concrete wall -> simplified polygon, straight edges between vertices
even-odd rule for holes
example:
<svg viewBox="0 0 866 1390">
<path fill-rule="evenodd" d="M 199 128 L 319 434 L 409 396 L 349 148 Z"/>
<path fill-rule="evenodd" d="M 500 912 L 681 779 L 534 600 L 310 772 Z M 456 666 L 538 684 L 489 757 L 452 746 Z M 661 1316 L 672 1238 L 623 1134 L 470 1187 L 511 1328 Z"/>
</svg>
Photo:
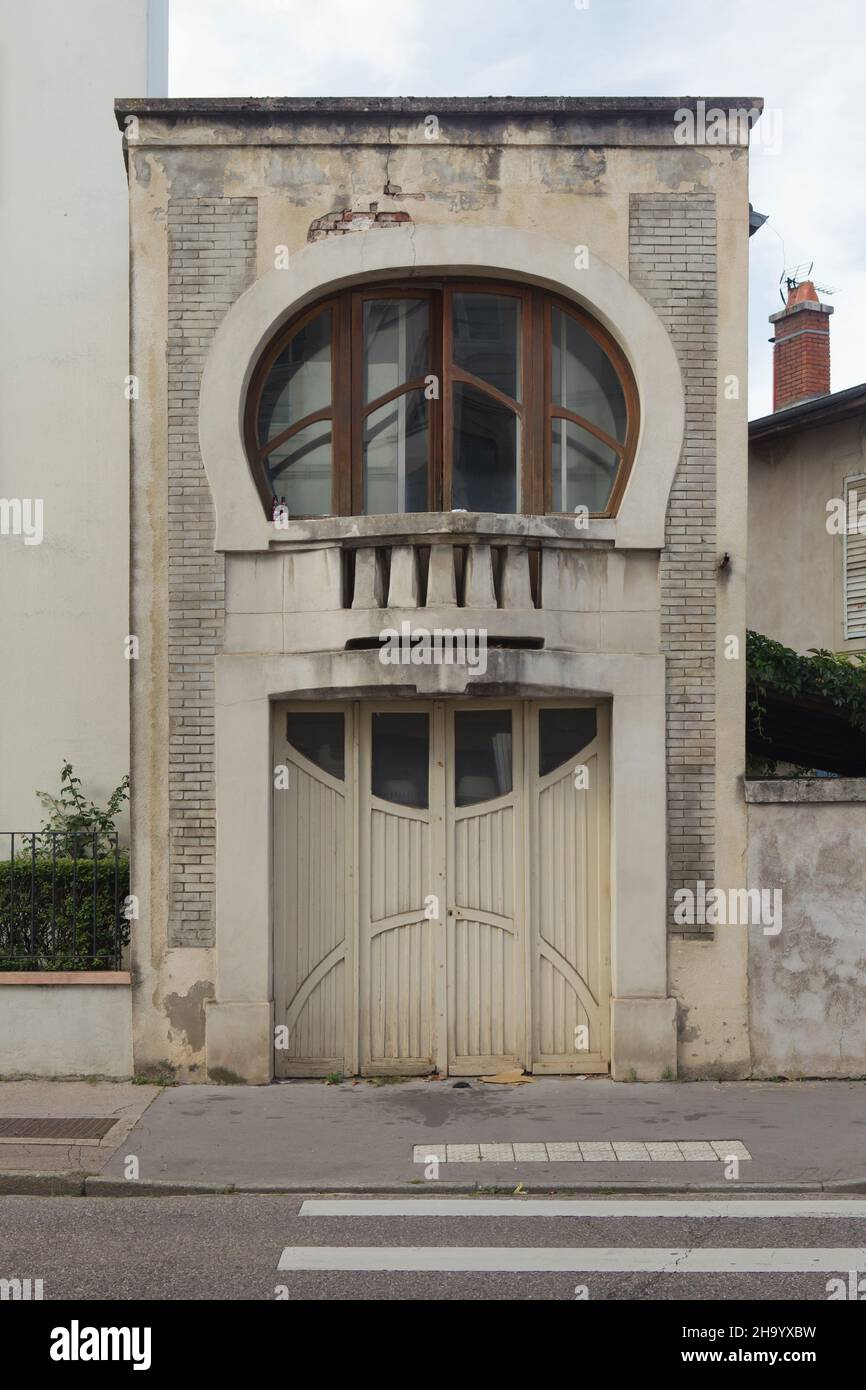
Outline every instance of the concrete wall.
<svg viewBox="0 0 866 1390">
<path fill-rule="evenodd" d="M 218 629 L 216 569 L 183 580 L 183 560 L 202 569 L 208 542 L 220 552 L 285 550 L 322 555 L 341 543 L 324 522 L 276 537 L 261 512 L 238 439 L 238 390 L 277 324 L 335 284 L 391 274 L 477 271 L 552 285 L 596 313 L 622 344 L 642 389 L 652 376 L 646 320 L 680 352 L 676 378 L 687 383 L 688 449 L 667 438 L 664 491 L 647 508 L 653 519 L 685 461 L 668 527 L 634 528 L 634 499 L 661 475 L 642 465 L 645 429 L 619 518 L 587 537 L 587 546 L 612 548 L 629 574 L 641 545 L 654 555 L 670 546 L 664 597 L 654 577 L 652 605 L 624 624 L 603 597 L 598 641 L 579 610 L 532 614 L 565 661 L 602 648 L 628 660 L 668 653 L 667 732 L 678 796 L 667 817 L 680 877 L 708 866 L 727 887 L 745 883 L 745 815 L 737 780 L 743 770 L 744 663 L 722 656 L 725 634 L 744 636 L 746 523 L 745 345 L 746 149 L 677 146 L 671 112 L 652 107 L 625 118 L 589 108 L 537 111 L 440 103 L 440 139 L 429 141 L 420 104 L 380 111 L 376 102 L 302 110 L 274 101 L 246 105 L 243 114 L 204 102 L 132 107 L 140 128 L 129 145 L 133 248 L 133 360 L 144 387 L 133 411 L 133 621 L 148 658 L 133 671 L 134 888 L 143 910 L 136 942 L 136 1047 L 141 1064 L 169 1058 L 194 1079 L 208 1060 L 267 1079 L 270 885 L 265 871 L 250 884 L 251 835 L 268 844 L 268 700 L 294 693 L 312 651 L 333 693 L 351 662 L 338 648 L 359 617 L 328 605 L 326 590 L 283 608 L 282 566 L 262 557 L 262 575 L 236 553 L 228 563 L 227 655 L 216 657 L 217 682 L 239 678 L 250 707 L 248 724 L 233 695 L 216 701 L 217 742 L 208 746 L 210 647 Z M 665 741 L 656 723 L 630 730 L 654 771 L 652 784 L 633 798 L 638 825 L 617 851 L 634 857 L 613 888 L 626 903 L 645 894 L 643 946 L 635 955 L 629 926 L 619 940 L 625 1006 L 660 1005 L 652 1024 L 618 1031 L 642 1076 L 675 1062 L 672 995 L 686 1008 L 705 1063 L 739 1074 L 748 1069 L 745 958 L 726 938 L 672 941 L 669 974 L 665 938 Z M 194 388 L 205 348 L 204 403 L 211 362 L 232 343 L 233 373 L 210 372 L 226 410 L 202 410 L 198 425 L 216 515 L 202 513 L 200 462 L 190 435 L 196 407 Z M 366 212 L 374 202 L 381 212 L 409 214 L 397 229 L 358 218 L 368 228 L 309 239 L 334 211 Z M 645 419 L 683 409 L 679 392 L 643 391 Z M 167 503 L 186 510 L 190 554 L 173 550 L 180 512 L 165 520 Z M 203 625 L 197 676 L 183 646 L 195 640 L 196 605 Z M 233 798 L 234 775 L 249 777 L 251 766 L 262 785 Z M 591 271 L 576 272 L 575 245 L 587 246 Z M 620 322 L 609 306 L 616 296 L 636 309 Z M 206 930 L 213 880 L 216 884 L 216 933 Z M 263 591 L 274 574 L 281 596 L 267 609 Z M 716 579 L 716 551 L 734 560 L 723 580 Z M 170 783 L 172 735 L 177 739 L 178 782 Z M 442 517 L 422 523 L 426 532 L 456 524 Z M 275 302 L 259 321 L 251 313 L 262 300 Z M 254 284 L 241 294 L 252 250 Z M 255 246 L 247 233 L 250 206 L 255 205 Z M 471 516 L 472 539 L 490 519 Z M 215 851 L 208 801 L 217 804 Z M 252 530 L 241 519 L 253 495 Z M 214 488 L 217 473 L 238 499 Z M 597 286 L 620 290 L 596 302 Z M 518 663 L 533 686 L 530 657 Z"/>
<path fill-rule="evenodd" d="M 37 979 L 33 974 L 0 975 L 0 1078 L 31 1077 L 61 1078 L 87 1076 L 130 1079 L 133 1065 L 131 993 L 128 975 L 91 972 Z"/>
<path fill-rule="evenodd" d="M 760 926 L 749 927 L 749 978 L 753 1069 L 755 1076 L 822 1077 L 866 1075 L 866 1012 L 863 1001 L 863 982 L 866 969 L 866 779 L 820 779 L 747 783 L 749 830 L 749 887 L 782 889 L 782 931 L 767 935 Z"/>
<path fill-rule="evenodd" d="M 128 368 L 128 241 L 127 192 L 113 101 L 118 94 L 148 91 L 148 18 L 155 39 L 165 32 L 165 3 L 149 11 L 148 0 L 32 0 L 3 6 L 0 21 L 0 287 L 4 324 L 0 344 L 0 497 L 42 499 L 45 537 L 40 545 L 25 545 L 22 536 L 0 535 L 0 629 L 2 717 L 0 724 L 0 830 L 33 828 L 42 822 L 36 789 L 57 791 L 61 762 L 69 757 L 93 799 L 104 800 L 128 769 L 128 667 L 123 648 L 128 631 L 128 404 L 123 387 Z M 165 47 L 155 41 L 150 60 L 150 83 L 157 92 L 164 86 Z"/>
<path fill-rule="evenodd" d="M 857 417 L 752 443 L 750 447 L 749 480 L 749 545 L 748 626 L 804 654 L 813 646 L 838 651 L 866 651 L 866 639 L 845 640 L 843 620 L 844 537 L 827 532 L 827 502 L 844 497 L 844 481 L 847 476 L 866 473 L 866 420 Z"/>
</svg>

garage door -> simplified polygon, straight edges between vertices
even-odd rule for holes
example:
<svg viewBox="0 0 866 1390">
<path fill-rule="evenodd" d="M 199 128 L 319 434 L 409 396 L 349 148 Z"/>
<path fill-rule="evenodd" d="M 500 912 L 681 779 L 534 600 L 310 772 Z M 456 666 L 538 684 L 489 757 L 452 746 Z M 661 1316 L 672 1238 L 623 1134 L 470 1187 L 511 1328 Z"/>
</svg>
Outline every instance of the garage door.
<svg viewBox="0 0 866 1390">
<path fill-rule="evenodd" d="M 276 1074 L 280 1075 L 423 1073 L 480 1074 L 517 1065 L 541 1072 L 605 1071 L 609 1055 L 607 710 L 579 703 L 475 700 L 471 702 L 399 702 L 281 707 L 276 717 L 275 764 L 286 769 L 285 786 L 274 788 Z"/>
</svg>

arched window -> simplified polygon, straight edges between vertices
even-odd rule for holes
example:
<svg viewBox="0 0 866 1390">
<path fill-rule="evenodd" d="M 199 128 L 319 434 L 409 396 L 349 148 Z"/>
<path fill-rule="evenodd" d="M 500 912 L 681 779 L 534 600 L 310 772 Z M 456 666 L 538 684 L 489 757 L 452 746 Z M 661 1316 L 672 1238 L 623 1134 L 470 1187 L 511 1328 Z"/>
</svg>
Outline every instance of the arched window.
<svg viewBox="0 0 866 1390">
<path fill-rule="evenodd" d="M 250 385 L 245 430 L 250 459 L 268 515 L 276 502 L 285 504 L 291 517 L 461 510 L 498 513 L 573 513 L 579 506 L 598 516 L 614 516 L 632 463 L 638 426 L 637 394 L 632 374 L 619 347 L 600 325 L 567 300 L 521 284 L 453 279 L 346 290 L 309 308 L 282 329 L 258 362 Z"/>
</svg>

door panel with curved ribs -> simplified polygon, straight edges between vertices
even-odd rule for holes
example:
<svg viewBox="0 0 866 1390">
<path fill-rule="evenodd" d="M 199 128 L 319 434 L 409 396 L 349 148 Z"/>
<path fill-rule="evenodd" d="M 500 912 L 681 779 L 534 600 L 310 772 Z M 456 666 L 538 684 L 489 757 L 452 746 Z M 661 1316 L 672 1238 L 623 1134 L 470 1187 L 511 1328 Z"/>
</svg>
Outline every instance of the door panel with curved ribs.
<svg viewBox="0 0 866 1390">
<path fill-rule="evenodd" d="M 347 987 L 352 971 L 354 904 L 352 861 L 353 809 L 345 750 L 351 743 L 352 707 L 330 704 L 280 710 L 276 718 L 274 746 L 275 1075 L 327 1075 L 352 1065 L 345 1049 L 352 1025 L 350 992 Z"/>
<path fill-rule="evenodd" d="M 449 709 L 446 772 L 448 832 L 448 872 L 447 951 L 449 1070 L 455 1074 L 475 1074 L 517 1066 L 525 1062 L 524 1005 L 522 830 L 522 711 L 519 705 L 500 705 L 486 701 Z"/>
<path fill-rule="evenodd" d="M 439 995 L 443 992 L 440 908 L 442 877 L 440 779 L 433 765 L 433 707 L 392 705 L 361 710 L 361 898 L 359 920 L 360 952 L 360 1064 L 362 1073 L 427 1073 L 443 1063 Z"/>
<path fill-rule="evenodd" d="M 608 713 L 606 707 L 550 705 L 531 708 L 527 767 L 530 802 L 530 835 L 533 848 L 533 1068 L 535 1072 L 567 1073 L 607 1071 L 609 1055 L 608 853 Z"/>
</svg>

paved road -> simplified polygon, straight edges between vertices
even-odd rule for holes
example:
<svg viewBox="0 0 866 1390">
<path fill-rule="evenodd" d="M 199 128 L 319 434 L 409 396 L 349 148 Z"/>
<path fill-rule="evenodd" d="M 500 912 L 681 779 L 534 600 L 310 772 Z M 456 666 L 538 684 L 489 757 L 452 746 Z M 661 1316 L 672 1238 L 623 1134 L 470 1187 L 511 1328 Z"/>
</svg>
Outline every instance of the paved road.
<svg viewBox="0 0 866 1390">
<path fill-rule="evenodd" d="M 809 1323 L 797 1302 L 828 1299 L 828 1281 L 860 1279 L 866 1295 L 866 1199 L 742 1199 L 732 1205 L 689 1198 L 524 1200 L 439 1198 L 432 1208 L 422 1199 L 300 1199 L 259 1194 L 187 1198 L 0 1198 L 0 1278 L 42 1278 L 45 1299 L 272 1300 L 577 1300 L 785 1299 L 792 1302 L 792 1320 Z"/>
</svg>

